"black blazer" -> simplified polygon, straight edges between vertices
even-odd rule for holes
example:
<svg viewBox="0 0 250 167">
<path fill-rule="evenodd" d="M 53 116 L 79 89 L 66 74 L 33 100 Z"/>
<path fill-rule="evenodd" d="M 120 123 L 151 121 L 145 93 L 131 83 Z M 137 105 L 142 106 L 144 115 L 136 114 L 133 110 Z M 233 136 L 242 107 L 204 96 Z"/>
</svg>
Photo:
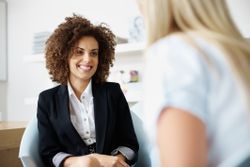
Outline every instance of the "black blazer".
<svg viewBox="0 0 250 167">
<path fill-rule="evenodd" d="M 37 113 L 39 136 L 39 148 L 40 154 L 46 166 L 53 166 L 52 159 L 59 152 L 65 152 L 76 156 L 89 154 L 89 151 L 86 145 L 77 132 L 70 120 L 69 107 L 69 99 L 67 85 L 60 85 L 51 89 L 43 91 L 39 96 Z M 137 154 L 139 147 L 134 129 L 128 104 L 121 90 L 120 86 L 116 83 L 107 82 L 103 84 L 96 84 L 92 83 L 92 89 L 94 100 L 94 114 L 96 133 L 96 152 L 102 154 L 110 155 L 113 150 L 120 146 L 125 146 L 131 148 L 136 154 L 135 158 L 127 163 L 134 164 L 137 159 Z"/>
</svg>

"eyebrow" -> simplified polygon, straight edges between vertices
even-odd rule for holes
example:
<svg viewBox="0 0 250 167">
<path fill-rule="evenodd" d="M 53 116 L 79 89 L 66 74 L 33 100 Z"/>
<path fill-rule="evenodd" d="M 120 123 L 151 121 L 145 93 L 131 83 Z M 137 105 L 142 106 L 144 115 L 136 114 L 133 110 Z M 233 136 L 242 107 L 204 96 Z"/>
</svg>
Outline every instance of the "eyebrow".
<svg viewBox="0 0 250 167">
<path fill-rule="evenodd" d="M 100 48 L 95 48 L 90 51 L 98 51 L 99 49 Z M 76 48 L 83 50 L 85 50 L 85 49 L 77 46 Z"/>
</svg>

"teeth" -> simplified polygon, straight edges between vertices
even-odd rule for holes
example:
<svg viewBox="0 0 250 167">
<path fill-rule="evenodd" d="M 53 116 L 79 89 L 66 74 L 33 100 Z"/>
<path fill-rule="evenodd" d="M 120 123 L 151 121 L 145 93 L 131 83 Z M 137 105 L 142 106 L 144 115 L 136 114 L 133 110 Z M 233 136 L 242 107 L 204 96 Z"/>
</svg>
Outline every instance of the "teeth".
<svg viewBox="0 0 250 167">
<path fill-rule="evenodd" d="M 87 65 L 80 65 L 78 66 L 81 70 L 86 71 L 87 71 L 91 69 L 91 66 Z"/>
</svg>

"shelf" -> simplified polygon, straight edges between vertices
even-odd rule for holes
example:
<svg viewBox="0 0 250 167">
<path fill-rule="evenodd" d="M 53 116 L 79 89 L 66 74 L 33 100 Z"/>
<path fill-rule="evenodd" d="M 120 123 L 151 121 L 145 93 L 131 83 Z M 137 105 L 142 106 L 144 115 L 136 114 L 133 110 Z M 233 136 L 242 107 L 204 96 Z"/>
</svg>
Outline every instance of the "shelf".
<svg viewBox="0 0 250 167">
<path fill-rule="evenodd" d="M 143 43 L 129 43 L 125 44 L 121 44 L 117 45 L 116 49 L 116 53 L 114 53 L 118 56 L 129 55 L 139 54 L 138 55 L 142 54 L 145 47 L 145 44 Z M 40 54 L 35 54 L 24 56 L 25 57 L 23 59 L 24 63 L 35 63 L 44 62 L 45 60 L 44 54 L 42 53 Z"/>
<path fill-rule="evenodd" d="M 39 54 L 35 54 L 26 56 L 23 58 L 24 63 L 34 63 L 45 62 L 45 58 L 43 53 Z"/>
<path fill-rule="evenodd" d="M 142 54 L 144 49 L 145 49 L 145 43 L 128 43 L 126 44 L 121 44 L 117 45 L 116 50 L 116 55 L 127 55 L 132 54 L 130 55 L 135 54 Z"/>
</svg>

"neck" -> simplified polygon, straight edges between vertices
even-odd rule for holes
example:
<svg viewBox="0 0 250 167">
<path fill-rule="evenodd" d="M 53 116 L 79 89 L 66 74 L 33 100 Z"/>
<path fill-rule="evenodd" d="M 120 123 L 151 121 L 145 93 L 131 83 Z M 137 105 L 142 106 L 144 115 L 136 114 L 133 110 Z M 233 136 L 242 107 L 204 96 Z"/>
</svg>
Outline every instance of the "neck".
<svg viewBox="0 0 250 167">
<path fill-rule="evenodd" d="M 72 80 L 74 81 L 70 81 L 71 86 L 73 90 L 75 93 L 75 94 L 80 101 L 80 97 L 83 92 L 86 88 L 90 81 L 90 80 L 83 81 L 81 80 L 82 81 L 78 80 Z"/>
</svg>

